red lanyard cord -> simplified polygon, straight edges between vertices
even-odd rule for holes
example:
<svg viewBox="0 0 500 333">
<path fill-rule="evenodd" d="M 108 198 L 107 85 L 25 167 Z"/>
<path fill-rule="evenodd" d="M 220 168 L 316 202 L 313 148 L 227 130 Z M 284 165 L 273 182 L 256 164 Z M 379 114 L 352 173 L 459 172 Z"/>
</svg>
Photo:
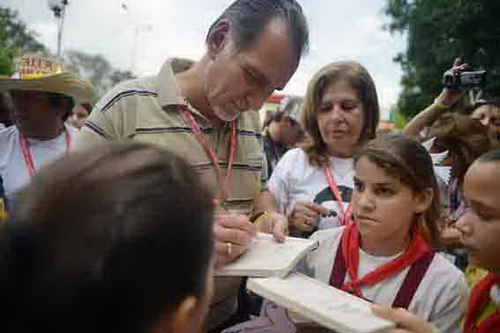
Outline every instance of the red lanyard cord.
<svg viewBox="0 0 500 333">
<path fill-rule="evenodd" d="M 36 171 L 33 156 L 30 149 L 28 140 L 27 139 L 23 133 L 20 133 L 20 138 L 21 152 L 23 156 L 26 165 L 31 178 L 32 177 L 33 177 Z M 71 138 L 68 130 L 66 128 L 65 130 L 66 150 L 66 154 L 69 154 L 71 145 Z"/>
<path fill-rule="evenodd" d="M 219 187 L 220 194 L 219 195 L 219 199 L 221 202 L 225 202 L 229 196 L 230 188 L 231 172 L 236 151 L 236 126 L 235 121 L 230 122 L 231 130 L 228 157 L 228 165 L 225 179 L 222 181 L 220 163 L 217 155 L 213 152 L 205 138 L 200 127 L 191 113 L 185 106 L 181 106 L 180 111 L 183 118 L 189 126 L 198 140 L 202 145 L 210 158 L 214 166 Z"/>
<path fill-rule="evenodd" d="M 333 173 L 331 169 L 330 165 L 324 166 L 324 172 L 330 189 L 332 193 L 335 197 L 339 210 L 339 216 L 340 224 L 343 226 L 350 224 L 352 216 L 352 202 L 350 202 L 346 210 L 344 210 L 343 201 L 340 191 L 335 181 Z"/>
</svg>

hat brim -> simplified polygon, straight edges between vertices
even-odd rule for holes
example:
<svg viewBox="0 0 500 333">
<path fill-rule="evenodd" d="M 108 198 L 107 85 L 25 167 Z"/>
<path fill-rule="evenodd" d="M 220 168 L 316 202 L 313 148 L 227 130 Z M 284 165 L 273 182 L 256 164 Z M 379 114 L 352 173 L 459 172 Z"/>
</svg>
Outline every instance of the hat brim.
<svg viewBox="0 0 500 333">
<path fill-rule="evenodd" d="M 73 98 L 77 104 L 88 102 L 90 102 L 92 98 L 92 90 L 89 84 L 68 72 L 62 72 L 55 74 L 42 77 L 25 79 L 18 79 L 7 77 L 0 77 L 0 92 L 17 90 L 32 91 L 36 91 L 62 94 Z"/>
</svg>

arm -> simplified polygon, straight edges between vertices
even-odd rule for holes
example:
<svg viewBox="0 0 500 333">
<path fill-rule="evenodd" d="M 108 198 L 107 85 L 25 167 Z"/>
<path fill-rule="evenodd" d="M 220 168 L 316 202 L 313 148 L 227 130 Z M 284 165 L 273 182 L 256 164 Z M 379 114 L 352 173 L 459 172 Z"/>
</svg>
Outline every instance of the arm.
<svg viewBox="0 0 500 333">
<path fill-rule="evenodd" d="M 455 92 L 448 89 L 444 89 L 441 93 L 434 101 L 434 102 L 425 109 L 419 113 L 407 124 L 403 130 L 402 134 L 407 137 L 413 139 L 418 139 L 420 132 L 426 128 L 431 126 L 439 117 L 442 114 L 447 110 L 457 101 L 465 95 L 463 93 Z"/>
<path fill-rule="evenodd" d="M 257 218 L 254 222 L 256 225 L 258 231 L 272 233 L 277 241 L 283 241 L 288 234 L 288 221 L 286 217 L 278 212 L 277 202 L 275 197 L 271 191 L 265 189 L 258 194 L 254 200 L 254 214 L 257 214 Z"/>
<path fill-rule="evenodd" d="M 419 133 L 427 127 L 431 126 L 443 112 L 447 110 L 455 104 L 459 100 L 465 96 L 464 92 L 450 90 L 445 88 L 435 100 L 432 104 L 415 116 L 404 128 L 402 134 L 407 137 L 413 139 L 418 139 Z M 460 57 L 454 60 L 453 69 L 462 70 L 468 65 L 461 63 Z"/>
</svg>

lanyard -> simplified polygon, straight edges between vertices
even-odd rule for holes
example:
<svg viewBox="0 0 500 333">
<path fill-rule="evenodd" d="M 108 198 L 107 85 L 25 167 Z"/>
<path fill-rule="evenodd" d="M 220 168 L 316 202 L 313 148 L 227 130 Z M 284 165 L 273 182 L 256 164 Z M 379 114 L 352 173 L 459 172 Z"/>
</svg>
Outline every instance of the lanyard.
<svg viewBox="0 0 500 333">
<path fill-rule="evenodd" d="M 342 252 L 347 264 L 347 271 L 352 282 L 345 283 L 342 287 L 343 290 L 354 293 L 357 296 L 362 297 L 361 291 L 361 287 L 366 286 L 370 286 L 378 283 L 389 277 L 393 276 L 404 270 L 406 267 L 410 266 L 423 255 L 430 251 L 429 247 L 421 235 L 417 232 L 415 232 L 409 245 L 403 254 L 362 277 L 358 279 L 359 261 L 360 237 L 357 224 L 352 224 L 344 230 L 341 240 Z"/>
<path fill-rule="evenodd" d="M 21 150 L 22 154 L 30 175 L 30 177 L 33 177 L 36 171 L 34 163 L 33 156 L 30 149 L 28 141 L 24 134 L 20 133 L 20 140 Z M 71 138 L 68 130 L 66 129 L 65 128 L 66 150 L 66 154 L 69 154 L 70 150 L 71 142 Z"/>
<path fill-rule="evenodd" d="M 324 172 L 328 182 L 330 190 L 337 200 L 337 204 L 339 209 L 339 216 L 340 224 L 343 226 L 350 224 L 352 215 L 352 202 L 350 202 L 346 210 L 344 211 L 343 200 L 337 185 L 334 179 L 333 173 L 329 165 L 324 167 Z"/>
<path fill-rule="evenodd" d="M 221 180 L 221 171 L 219 159 L 210 147 L 203 134 L 200 127 L 194 118 L 192 114 L 188 111 L 186 107 L 182 106 L 181 105 L 180 110 L 182 116 L 193 132 L 198 140 L 202 145 L 209 156 L 214 166 L 219 187 L 219 199 L 222 203 L 226 201 L 229 196 L 230 180 L 232 167 L 233 165 L 236 149 L 236 126 L 234 121 L 230 122 L 231 129 L 230 142 L 229 146 L 228 163 L 225 180 Z"/>
</svg>

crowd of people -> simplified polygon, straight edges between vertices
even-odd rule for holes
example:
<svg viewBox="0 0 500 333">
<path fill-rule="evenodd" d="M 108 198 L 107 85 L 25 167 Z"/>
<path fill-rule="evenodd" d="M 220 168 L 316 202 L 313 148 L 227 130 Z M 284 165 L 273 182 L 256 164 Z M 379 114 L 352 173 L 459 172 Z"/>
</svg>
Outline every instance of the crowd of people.
<svg viewBox="0 0 500 333">
<path fill-rule="evenodd" d="M 23 57 L 13 77 L 0 77 L 0 152 L 0 314 L 5 332 L 220 332 L 250 319 L 258 310 L 262 301 L 247 292 L 245 277 L 214 277 L 214 270 L 236 260 L 249 249 L 257 232 L 271 233 L 278 243 L 290 236 L 314 239 L 320 244 L 296 268 L 318 281 L 373 302 L 373 313 L 396 323 L 395 332 L 500 332 L 500 244 L 500 99 L 475 100 L 470 106 L 465 104 L 467 92 L 446 87 L 431 105 L 417 114 L 399 135 L 381 137 L 376 134 L 380 113 L 376 85 L 367 69 L 355 61 L 331 62 L 313 74 L 303 97 L 286 98 L 262 127 L 258 111 L 274 91 L 283 89 L 296 70 L 310 42 L 306 18 L 297 0 L 235 0 L 207 30 L 204 55 L 197 61 L 174 58 L 166 60 L 157 75 L 123 82 L 105 94 L 92 108 L 92 87 L 51 60 L 33 56 Z M 458 59 L 452 66 L 457 72 L 465 68 Z M 308 326 L 316 333 L 320 327 Z"/>
</svg>

